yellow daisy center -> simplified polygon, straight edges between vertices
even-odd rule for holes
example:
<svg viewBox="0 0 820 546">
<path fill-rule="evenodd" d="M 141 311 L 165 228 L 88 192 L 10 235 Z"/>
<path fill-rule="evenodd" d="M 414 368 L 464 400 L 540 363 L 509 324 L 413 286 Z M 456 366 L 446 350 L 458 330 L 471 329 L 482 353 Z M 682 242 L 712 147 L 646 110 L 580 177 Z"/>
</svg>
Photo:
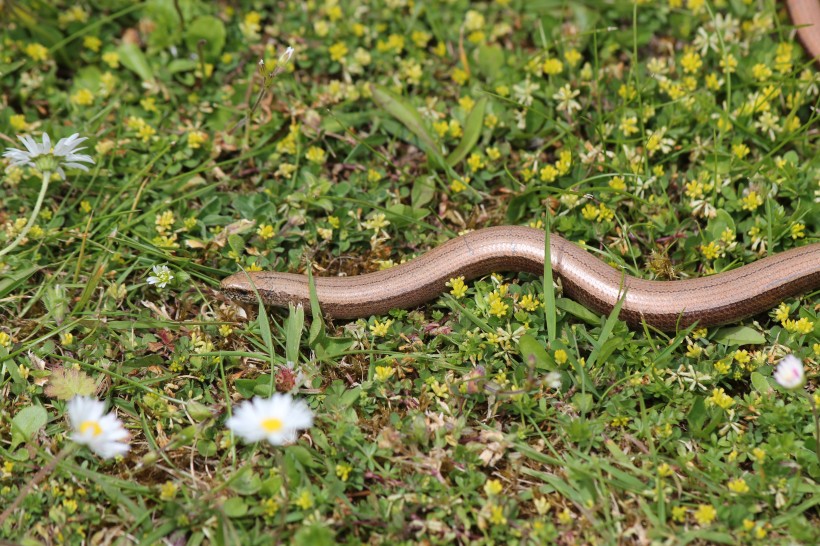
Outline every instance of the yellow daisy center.
<svg viewBox="0 0 820 546">
<path fill-rule="evenodd" d="M 97 421 L 89 420 L 85 421 L 80 425 L 79 430 L 81 434 L 85 434 L 90 429 L 93 437 L 99 436 L 103 432 L 101 427 Z"/>
<path fill-rule="evenodd" d="M 263 429 L 267 432 L 271 433 L 279 431 L 283 428 L 283 423 L 280 419 L 274 418 L 265 418 L 261 424 Z"/>
</svg>

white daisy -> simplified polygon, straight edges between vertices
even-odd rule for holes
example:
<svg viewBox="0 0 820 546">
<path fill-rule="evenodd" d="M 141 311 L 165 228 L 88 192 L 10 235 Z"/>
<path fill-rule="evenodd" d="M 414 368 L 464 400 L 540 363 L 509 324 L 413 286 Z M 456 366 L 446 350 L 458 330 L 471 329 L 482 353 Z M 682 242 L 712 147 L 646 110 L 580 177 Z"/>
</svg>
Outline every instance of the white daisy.
<svg viewBox="0 0 820 546">
<path fill-rule="evenodd" d="M 773 375 L 778 384 L 787 389 L 795 389 L 803 385 L 805 375 L 802 361 L 798 358 L 791 354 L 784 357 L 780 362 Z"/>
<path fill-rule="evenodd" d="M 251 401 L 244 401 L 234 410 L 233 415 L 225 424 L 228 428 L 248 443 L 266 440 L 273 445 L 281 445 L 294 442 L 297 437 L 297 430 L 310 428 L 313 423 L 313 416 L 312 412 L 305 402 L 293 399 L 291 395 L 277 393 L 267 400 L 257 396 Z"/>
<path fill-rule="evenodd" d="M 130 447 L 127 442 L 129 435 L 118 418 L 112 413 L 105 414 L 105 407 L 103 403 L 90 397 L 76 396 L 69 401 L 67 407 L 69 420 L 74 431 L 71 437 L 73 441 L 88 446 L 93 452 L 106 459 L 129 452 Z"/>
<path fill-rule="evenodd" d="M 60 139 L 52 149 L 51 139 L 47 133 L 43 133 L 42 142 L 38 144 L 30 135 L 22 136 L 18 135 L 18 139 L 22 142 L 26 149 L 7 148 L 3 156 L 10 159 L 10 165 L 15 167 L 26 166 L 34 167 L 42 172 L 57 172 L 65 181 L 65 174 L 63 167 L 80 169 L 87 172 L 89 168 L 81 163 L 87 163 L 94 164 L 94 160 L 89 155 L 76 153 L 86 148 L 78 146 L 87 139 L 76 133 L 66 138 Z"/>
<path fill-rule="evenodd" d="M 155 265 L 151 268 L 154 274 L 153 276 L 149 276 L 147 280 L 148 284 L 156 284 L 159 288 L 163 288 L 174 279 L 174 277 L 167 265 Z"/>
</svg>

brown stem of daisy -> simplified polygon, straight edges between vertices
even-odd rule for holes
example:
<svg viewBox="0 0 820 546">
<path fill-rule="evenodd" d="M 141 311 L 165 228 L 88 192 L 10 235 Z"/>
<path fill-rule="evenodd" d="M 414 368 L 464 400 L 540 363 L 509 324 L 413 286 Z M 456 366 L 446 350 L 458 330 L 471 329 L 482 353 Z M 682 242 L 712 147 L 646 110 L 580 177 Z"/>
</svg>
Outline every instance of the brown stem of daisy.
<svg viewBox="0 0 820 546">
<path fill-rule="evenodd" d="M 0 516 L 0 527 L 1 529 L 6 520 L 16 509 L 19 505 L 37 484 L 38 484 L 55 469 L 57 465 L 78 447 L 72 442 L 63 448 L 48 464 L 41 468 L 19 493 L 11 505 L 6 508 Z"/>
<path fill-rule="evenodd" d="M 43 203 L 48 188 L 51 175 L 51 171 L 45 171 L 43 174 L 43 180 L 38 198 L 28 222 L 12 243 L 0 251 L 0 257 L 8 253 L 19 245 L 26 236 L 33 226 L 38 216 Z"/>
</svg>

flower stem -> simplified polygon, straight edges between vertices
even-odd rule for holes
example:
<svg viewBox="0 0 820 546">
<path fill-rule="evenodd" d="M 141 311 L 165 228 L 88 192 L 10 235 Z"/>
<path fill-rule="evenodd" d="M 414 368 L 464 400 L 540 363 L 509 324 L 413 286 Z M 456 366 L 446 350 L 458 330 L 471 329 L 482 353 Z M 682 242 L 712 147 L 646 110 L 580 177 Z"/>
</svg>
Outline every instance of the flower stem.
<svg viewBox="0 0 820 546">
<path fill-rule="evenodd" d="M 30 217 L 27 223 L 21 232 L 17 236 L 13 242 L 0 251 L 0 257 L 8 253 L 19 245 L 29 232 L 33 226 L 38 216 L 43 203 L 48 188 L 51 175 L 51 171 L 45 171 L 43 174 L 43 179 L 40 192 L 38 196 L 37 201 Z"/>
<path fill-rule="evenodd" d="M 61 461 L 65 459 L 67 455 L 74 451 L 77 445 L 73 443 L 69 443 L 46 465 L 40 469 L 37 473 L 25 486 L 19 493 L 11 505 L 6 508 L 0 516 L 0 529 L 8 518 L 12 514 L 33 488 L 52 472 Z"/>
<path fill-rule="evenodd" d="M 818 409 L 813 397 L 810 393 L 806 392 L 811 407 L 815 422 L 815 429 L 816 451 L 816 455 L 820 463 L 820 416 L 818 413 Z"/>
</svg>

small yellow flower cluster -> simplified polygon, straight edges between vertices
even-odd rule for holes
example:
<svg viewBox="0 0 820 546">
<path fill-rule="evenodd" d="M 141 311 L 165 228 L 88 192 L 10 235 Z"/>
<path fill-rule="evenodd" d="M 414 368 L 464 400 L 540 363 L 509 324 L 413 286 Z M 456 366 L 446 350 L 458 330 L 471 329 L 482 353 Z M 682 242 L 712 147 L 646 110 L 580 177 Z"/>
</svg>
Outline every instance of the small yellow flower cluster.
<svg viewBox="0 0 820 546">
<path fill-rule="evenodd" d="M 705 245 L 701 245 L 700 249 L 704 257 L 708 259 L 714 259 L 722 255 L 723 252 L 720 246 L 716 242 L 712 241 Z"/>
<path fill-rule="evenodd" d="M 451 181 L 450 186 L 450 190 L 456 193 L 460 193 L 468 188 L 471 180 L 471 178 L 466 176 L 459 178 L 455 178 Z"/>
<path fill-rule="evenodd" d="M 583 208 L 581 212 L 584 218 L 590 221 L 594 220 L 599 222 L 612 220 L 615 214 L 614 211 L 601 202 L 596 206 L 592 203 L 587 203 Z"/>
<path fill-rule="evenodd" d="M 446 282 L 445 284 L 451 288 L 450 292 L 455 298 L 460 299 L 465 295 L 467 291 L 467 287 L 464 281 L 464 276 L 458 276 L 460 277 L 453 278 Z"/>
<path fill-rule="evenodd" d="M 131 130 L 136 132 L 138 137 L 144 142 L 148 142 L 156 133 L 156 130 L 148 124 L 142 117 L 131 116 L 126 119 L 126 126 Z"/>
<path fill-rule="evenodd" d="M 188 133 L 187 140 L 188 147 L 192 149 L 197 149 L 201 148 L 202 144 L 206 142 L 208 138 L 208 134 L 203 131 L 199 130 L 195 130 Z"/>
<path fill-rule="evenodd" d="M 790 310 L 788 305 L 783 301 L 775 310 L 774 317 L 788 332 L 804 335 L 811 333 L 814 329 L 814 322 L 805 317 L 802 317 L 796 320 L 789 318 Z"/>
<path fill-rule="evenodd" d="M 48 56 L 48 49 L 42 45 L 38 43 L 29 43 L 24 50 L 26 54 L 35 62 L 41 62 L 47 60 Z"/>
<path fill-rule="evenodd" d="M 762 196 L 760 196 L 756 190 L 750 190 L 741 200 L 743 210 L 753 211 L 763 204 L 764 201 Z"/>
<path fill-rule="evenodd" d="M 0 347 L 6 348 L 10 347 L 11 343 L 11 337 L 5 332 L 0 331 Z"/>
<path fill-rule="evenodd" d="M 305 155 L 306 158 L 313 163 L 320 165 L 325 163 L 327 156 L 326 152 L 322 148 L 315 146 L 311 146 L 308 150 Z"/>
<path fill-rule="evenodd" d="M 804 316 L 797 320 L 788 319 L 783 322 L 783 326 L 788 332 L 797 333 L 802 335 L 806 335 L 814 331 L 814 323 Z"/>
<path fill-rule="evenodd" d="M 386 219 L 386 215 L 383 213 L 376 213 L 369 219 L 363 222 L 363 227 L 367 230 L 375 230 L 377 231 L 385 228 L 391 223 Z"/>
<path fill-rule="evenodd" d="M 529 294 L 525 294 L 521 299 L 519 303 L 520 307 L 530 312 L 536 311 L 541 304 L 540 299 L 536 298 Z"/>
<path fill-rule="evenodd" d="M 328 48 L 328 52 L 332 61 L 339 62 L 343 62 L 344 58 L 349 52 L 347 45 L 343 42 L 338 42 Z"/>
<path fill-rule="evenodd" d="M 119 68 L 120 64 L 120 57 L 118 53 L 113 51 L 103 53 L 102 59 L 110 68 L 115 69 Z"/>
<path fill-rule="evenodd" d="M 738 494 L 742 494 L 747 493 L 751 490 L 748 485 L 743 478 L 739 478 L 731 480 L 727 483 L 727 488 L 733 493 Z"/>
<path fill-rule="evenodd" d="M 397 54 L 401 54 L 405 46 L 405 42 L 404 37 L 398 34 L 391 34 L 386 41 L 377 40 L 376 50 L 383 53 L 390 52 Z"/>
<path fill-rule="evenodd" d="M 502 300 L 502 294 L 500 294 L 498 290 L 496 290 L 489 294 L 488 299 L 489 305 L 490 307 L 489 314 L 498 317 L 504 317 L 507 313 L 509 309 L 509 305 Z"/>
<path fill-rule="evenodd" d="M 477 171 L 483 168 L 485 164 L 481 155 L 477 153 L 473 153 L 468 157 L 467 163 L 470 168 L 473 172 Z"/>
<path fill-rule="evenodd" d="M 297 140 L 300 132 L 300 128 L 299 124 L 293 123 L 290 127 L 288 135 L 281 139 L 276 146 L 276 151 L 279 153 L 283 153 L 293 155 L 297 153 Z"/>
<path fill-rule="evenodd" d="M 344 482 L 348 481 L 350 473 L 353 469 L 353 467 L 346 463 L 340 463 L 336 465 L 335 472 L 337 476 Z"/>
<path fill-rule="evenodd" d="M 258 236 L 264 240 L 268 240 L 274 236 L 275 231 L 272 225 L 268 224 L 261 224 L 256 232 Z"/>
<path fill-rule="evenodd" d="M 374 322 L 369 328 L 374 337 L 382 337 L 386 336 L 393 321 L 391 318 L 382 323 L 378 320 L 374 320 Z"/>
<path fill-rule="evenodd" d="M 441 399 L 445 399 L 449 397 L 450 393 L 449 386 L 445 383 L 441 383 L 436 379 L 434 377 L 430 377 L 426 382 L 430 387 L 436 397 Z"/>
<path fill-rule="evenodd" d="M 251 11 L 246 13 L 243 20 L 239 25 L 240 31 L 246 39 L 251 40 L 259 39 L 259 33 L 261 29 L 261 15 L 255 11 Z"/>
<path fill-rule="evenodd" d="M 733 405 L 735 401 L 730 395 L 726 394 L 723 388 L 716 388 L 712 390 L 712 395 L 708 398 L 708 402 L 721 408 L 727 411 Z"/>
<path fill-rule="evenodd" d="M 717 513 L 714 507 L 710 505 L 703 504 L 698 506 L 698 507 L 694 514 L 694 518 L 701 526 L 705 526 L 710 524 L 716 519 Z"/>
<path fill-rule="evenodd" d="M 375 366 L 375 376 L 378 381 L 385 382 L 389 380 L 395 373 L 395 368 L 388 366 Z"/>
<path fill-rule="evenodd" d="M 178 485 L 171 481 L 166 481 L 160 488 L 160 499 L 164 501 L 169 501 L 175 498 L 178 490 Z"/>
<path fill-rule="evenodd" d="M 71 103 L 80 106 L 89 106 L 93 104 L 94 100 L 94 95 L 89 89 L 83 88 L 77 91 L 71 95 L 70 99 Z"/>
</svg>

